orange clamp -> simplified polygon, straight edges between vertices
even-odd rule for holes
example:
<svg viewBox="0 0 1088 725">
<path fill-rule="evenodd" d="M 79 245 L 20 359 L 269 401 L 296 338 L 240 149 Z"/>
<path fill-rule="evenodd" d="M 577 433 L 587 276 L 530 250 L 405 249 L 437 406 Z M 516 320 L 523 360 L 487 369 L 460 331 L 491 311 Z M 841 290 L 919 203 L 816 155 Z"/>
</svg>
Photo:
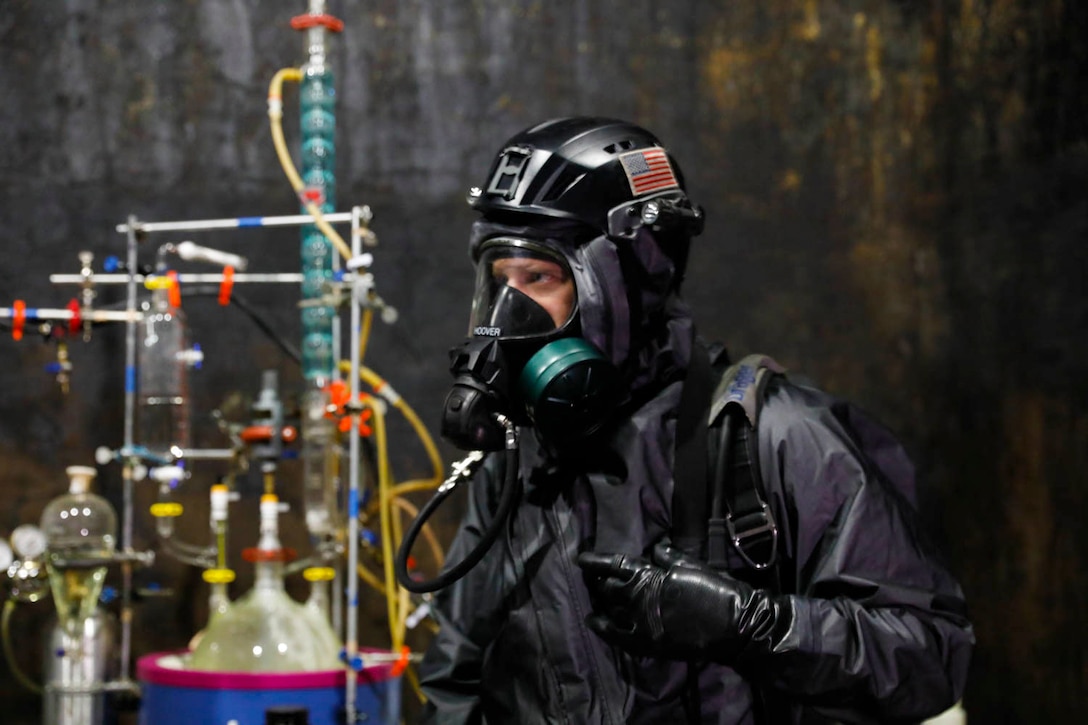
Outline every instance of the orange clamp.
<svg viewBox="0 0 1088 725">
<path fill-rule="evenodd" d="M 22 339 L 26 318 L 26 305 L 24 301 L 20 300 L 14 300 L 12 308 L 12 338 L 17 341 Z"/>
<path fill-rule="evenodd" d="M 239 432 L 239 437 L 243 442 L 248 444 L 257 443 L 266 443 L 275 439 L 277 435 L 285 443 L 290 443 L 297 439 L 297 430 L 291 426 L 285 426 L 278 430 L 269 425 L 252 425 L 244 428 Z"/>
<path fill-rule="evenodd" d="M 229 305 L 234 283 L 234 268 L 228 265 L 223 268 L 223 279 L 220 285 L 218 299 L 219 306 L 225 306 Z"/>
<path fill-rule="evenodd" d="M 340 408 L 348 402 L 350 398 L 350 389 L 344 381 L 337 380 L 330 383 L 326 386 L 326 392 L 328 393 L 330 402 L 335 407 Z"/>
<path fill-rule="evenodd" d="M 403 646 L 402 645 L 399 658 L 393 663 L 390 673 L 392 677 L 399 677 L 408 666 L 410 655 L 410 650 L 408 646 Z"/>
<path fill-rule="evenodd" d="M 292 28 L 296 30 L 303 30 L 318 26 L 323 26 L 333 32 L 341 32 L 344 27 L 344 22 L 333 16 L 328 14 L 308 14 L 294 17 L 290 22 Z"/>
<path fill-rule="evenodd" d="M 373 414 L 372 410 L 368 408 L 359 414 L 358 429 L 361 436 L 368 437 L 373 434 L 373 429 L 368 423 Z M 342 432 L 349 432 L 352 426 L 352 419 L 350 415 L 346 415 L 339 420 L 338 429 Z"/>
<path fill-rule="evenodd" d="M 170 280 L 170 284 L 168 292 L 170 305 L 175 308 L 181 308 L 181 295 L 177 272 L 173 270 L 167 271 L 167 276 Z"/>
<path fill-rule="evenodd" d="M 272 426 L 264 425 L 254 425 L 243 428 L 239 434 L 240 439 L 246 443 L 252 443 L 267 442 L 273 439 L 274 433 Z"/>
<path fill-rule="evenodd" d="M 349 432 L 352 427 L 352 416 L 345 411 L 345 407 L 351 401 L 350 388 L 344 381 L 334 381 L 324 388 L 329 396 L 330 403 L 335 408 L 335 412 L 326 413 L 326 417 L 339 417 L 338 428 L 339 432 Z M 373 415 L 373 411 L 368 408 L 358 414 L 358 428 L 360 436 L 369 437 L 373 432 L 372 427 L 367 423 Z M 359 399 L 365 400 L 366 394 L 360 392 Z"/>
</svg>

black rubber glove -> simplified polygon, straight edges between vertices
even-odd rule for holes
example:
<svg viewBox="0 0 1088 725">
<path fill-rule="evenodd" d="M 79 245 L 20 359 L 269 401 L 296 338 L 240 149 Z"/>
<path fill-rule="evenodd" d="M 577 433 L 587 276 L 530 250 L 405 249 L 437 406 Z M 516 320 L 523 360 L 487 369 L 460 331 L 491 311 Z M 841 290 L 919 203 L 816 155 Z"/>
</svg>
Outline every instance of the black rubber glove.
<svg viewBox="0 0 1088 725">
<path fill-rule="evenodd" d="M 653 551 L 653 561 L 622 555 L 584 553 L 577 557 L 594 597 L 595 612 L 587 618 L 587 624 L 603 639 L 634 654 L 682 660 L 708 660 L 730 665 L 742 664 L 771 651 L 791 628 L 793 611 L 788 597 L 776 597 L 688 558 L 676 550 L 659 544 Z"/>
</svg>

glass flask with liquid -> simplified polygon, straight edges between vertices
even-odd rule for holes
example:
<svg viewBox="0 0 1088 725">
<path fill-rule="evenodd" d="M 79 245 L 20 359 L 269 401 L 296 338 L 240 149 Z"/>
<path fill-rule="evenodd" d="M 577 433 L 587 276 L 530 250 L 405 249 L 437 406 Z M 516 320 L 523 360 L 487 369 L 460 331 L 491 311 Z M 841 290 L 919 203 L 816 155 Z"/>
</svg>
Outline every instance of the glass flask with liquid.
<svg viewBox="0 0 1088 725">
<path fill-rule="evenodd" d="M 193 361 L 193 353 L 189 348 L 187 321 L 181 309 L 171 305 L 168 289 L 155 289 L 143 321 L 143 337 L 138 349 L 138 442 L 154 453 L 166 456 L 174 446 L 184 449 L 190 447 L 189 397 L 189 368 Z"/>
<path fill-rule="evenodd" d="M 323 640 L 322 645 L 325 649 L 333 651 L 338 655 L 342 648 L 342 644 L 331 625 L 329 591 L 331 583 L 335 576 L 335 570 L 328 567 L 312 567 L 303 571 L 303 576 L 311 585 L 310 593 L 303 607 L 303 611 L 316 635 Z"/>
<path fill-rule="evenodd" d="M 46 539 L 46 566 L 60 624 L 72 634 L 81 633 L 83 623 L 95 610 L 106 577 L 108 565 L 115 551 L 117 522 L 115 513 L 109 501 L 89 491 L 97 471 L 92 467 L 74 466 L 65 469 L 70 481 L 69 492 L 54 499 L 44 509 L 39 525 Z"/>
<path fill-rule="evenodd" d="M 249 672 L 293 672 L 327 670 L 339 667 L 339 649 L 331 632 L 328 624 L 308 614 L 305 607 L 290 597 L 285 590 L 283 556 L 278 537 L 278 498 L 267 493 L 261 500 L 261 538 L 255 553 L 255 579 L 252 589 L 230 605 L 227 610 L 213 618 L 189 657 L 188 667 L 195 670 Z"/>
</svg>

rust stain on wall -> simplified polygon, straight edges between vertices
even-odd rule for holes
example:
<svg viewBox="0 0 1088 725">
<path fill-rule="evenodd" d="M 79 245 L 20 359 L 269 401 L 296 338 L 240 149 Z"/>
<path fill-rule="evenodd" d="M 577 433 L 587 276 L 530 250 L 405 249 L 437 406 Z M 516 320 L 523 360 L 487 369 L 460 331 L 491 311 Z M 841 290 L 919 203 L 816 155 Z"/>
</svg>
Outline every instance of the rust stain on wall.
<svg viewBox="0 0 1088 725">
<path fill-rule="evenodd" d="M 125 105 L 125 115 L 127 123 L 133 126 L 138 126 L 141 122 L 156 106 L 157 95 L 154 81 L 146 76 L 139 75 L 133 78 L 133 84 L 130 90 L 130 96 Z"/>
<path fill-rule="evenodd" d="M 819 16 L 819 5 L 818 0 L 804 0 L 802 11 L 804 16 L 802 21 L 796 29 L 795 34 L 803 40 L 812 41 L 820 37 L 822 29 Z"/>
<path fill-rule="evenodd" d="M 720 111 L 732 113 L 744 108 L 746 99 L 751 97 L 753 79 L 758 58 L 752 51 L 738 47 L 723 47 L 713 49 L 708 53 L 703 70 L 707 80 L 706 85 L 709 89 L 716 105 Z"/>
<path fill-rule="evenodd" d="M 994 560 L 1007 589 L 999 593 L 1000 601 L 987 603 L 997 618 L 1008 623 L 1000 634 L 1001 647 L 1009 661 L 1025 663 L 1043 660 L 1077 625 L 1084 612 L 1070 612 L 1059 599 L 1059 592 L 1073 572 L 1068 570 L 1076 561 L 1061 554 L 1071 548 L 1076 536 L 1075 531 L 1055 528 L 1064 515 L 1055 505 L 1055 491 L 1048 481 L 1054 472 L 1047 467 L 1069 445 L 1083 445 L 1084 441 L 1072 440 L 1068 434 L 1084 428 L 1084 421 L 1071 421 L 1068 405 L 1033 391 L 1011 392 L 1002 402 L 1004 437 L 1001 454 L 1001 485 L 993 494 L 1002 501 L 1005 541 L 1000 544 L 1004 554 Z M 1045 680 L 1053 674 L 1047 667 L 1028 667 L 1021 673 L 1039 687 L 1049 688 L 1053 685 Z"/>
<path fill-rule="evenodd" d="M 887 124 L 878 122 L 871 126 L 871 146 L 868 156 L 870 165 L 872 218 L 870 224 L 876 227 L 883 226 L 886 221 L 886 209 L 885 202 L 887 191 L 885 173 L 885 167 L 890 161 L 886 156 L 885 143 Z M 872 23 L 865 31 L 865 64 L 869 86 L 869 101 L 876 106 L 880 101 L 883 94 L 882 49 L 881 33 L 878 25 Z M 879 113 L 879 109 L 875 109 L 875 113 Z"/>
<path fill-rule="evenodd" d="M 932 195 L 923 179 L 937 174 L 939 161 L 930 126 L 939 89 L 935 43 L 921 38 L 914 44 L 900 39 L 889 48 L 882 16 L 856 13 L 851 20 L 855 38 L 848 47 L 854 55 L 844 57 L 844 66 L 852 72 L 850 83 L 864 90 L 866 105 L 855 105 L 842 122 L 829 128 L 828 141 L 832 148 L 837 183 L 848 203 L 861 210 L 848 230 L 848 261 L 851 283 L 860 291 L 868 316 L 868 332 L 884 343 L 883 369 L 891 381 L 909 379 L 911 368 L 919 359 L 936 359 L 948 327 L 937 243 L 923 222 L 940 207 L 940 198 Z"/>
</svg>

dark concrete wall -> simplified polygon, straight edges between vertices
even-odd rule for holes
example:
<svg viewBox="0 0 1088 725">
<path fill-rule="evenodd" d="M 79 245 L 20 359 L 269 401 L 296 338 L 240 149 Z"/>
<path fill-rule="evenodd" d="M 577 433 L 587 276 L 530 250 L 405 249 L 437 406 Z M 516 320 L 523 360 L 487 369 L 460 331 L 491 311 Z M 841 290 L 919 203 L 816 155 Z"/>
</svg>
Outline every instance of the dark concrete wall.
<svg viewBox="0 0 1088 725">
<path fill-rule="evenodd" d="M 705 336 L 725 341 L 738 353 L 759 349 L 873 410 L 901 433 L 924 472 L 923 506 L 968 594 L 980 640 L 965 704 L 974 723 L 1071 722 L 1084 720 L 1088 540 L 1083 523 L 1088 446 L 1085 272 L 1088 220 L 1087 6 L 1062 0 L 770 0 L 737 3 L 561 0 L 557 2 L 331 2 L 347 27 L 331 53 L 338 80 L 339 205 L 371 204 L 380 241 L 374 269 L 380 293 L 402 313 L 395 326 L 376 328 L 369 357 L 433 427 L 446 382 L 445 350 L 462 335 L 469 287 L 464 196 L 507 135 L 547 116 L 590 113 L 630 118 L 658 132 L 682 163 L 692 196 L 708 209 L 708 231 L 697 242 L 687 289 Z M 274 157 L 265 115 L 266 87 L 275 69 L 303 62 L 302 39 L 287 22 L 306 8 L 302 0 L 196 0 L 160 2 L 4 0 L 0 10 L 0 305 L 63 306 L 74 292 L 49 285 L 49 273 L 78 271 L 76 253 L 123 254 L 123 238 L 112 229 L 132 213 L 147 221 L 295 213 L 295 202 Z M 72 391 L 65 397 L 42 368 L 55 350 L 34 337 L 0 346 L 0 533 L 37 518 L 46 501 L 64 488 L 64 466 L 89 462 L 94 447 L 121 443 L 123 335 L 101 327 L 88 343 L 72 341 Z M 185 306 L 209 362 L 194 379 L 198 445 L 223 445 L 207 414 L 255 393 L 263 367 L 279 368 L 289 394 L 298 372 L 241 314 L 192 298 Z M 203 619 L 204 591 L 193 571 L 164 559 L 140 579 L 175 587 L 174 598 L 143 603 L 136 614 L 137 653 L 181 646 Z M 248 254 L 256 271 L 293 271 L 299 264 L 295 231 L 214 233 L 195 240 Z M 289 340 L 297 337 L 296 289 L 240 289 Z M 23 667 L 34 674 L 42 608 L 16 612 Z M 203 536 L 205 486 L 219 473 L 210 466 L 189 483 L 190 537 Z M 401 477 L 427 472 L 419 449 L 406 434 L 393 459 Z M 137 519 L 137 547 L 154 545 L 149 516 Z M 35 705 L 4 677 L 3 701 Z M 120 475 L 105 467 L 102 487 L 116 500 Z"/>
</svg>

